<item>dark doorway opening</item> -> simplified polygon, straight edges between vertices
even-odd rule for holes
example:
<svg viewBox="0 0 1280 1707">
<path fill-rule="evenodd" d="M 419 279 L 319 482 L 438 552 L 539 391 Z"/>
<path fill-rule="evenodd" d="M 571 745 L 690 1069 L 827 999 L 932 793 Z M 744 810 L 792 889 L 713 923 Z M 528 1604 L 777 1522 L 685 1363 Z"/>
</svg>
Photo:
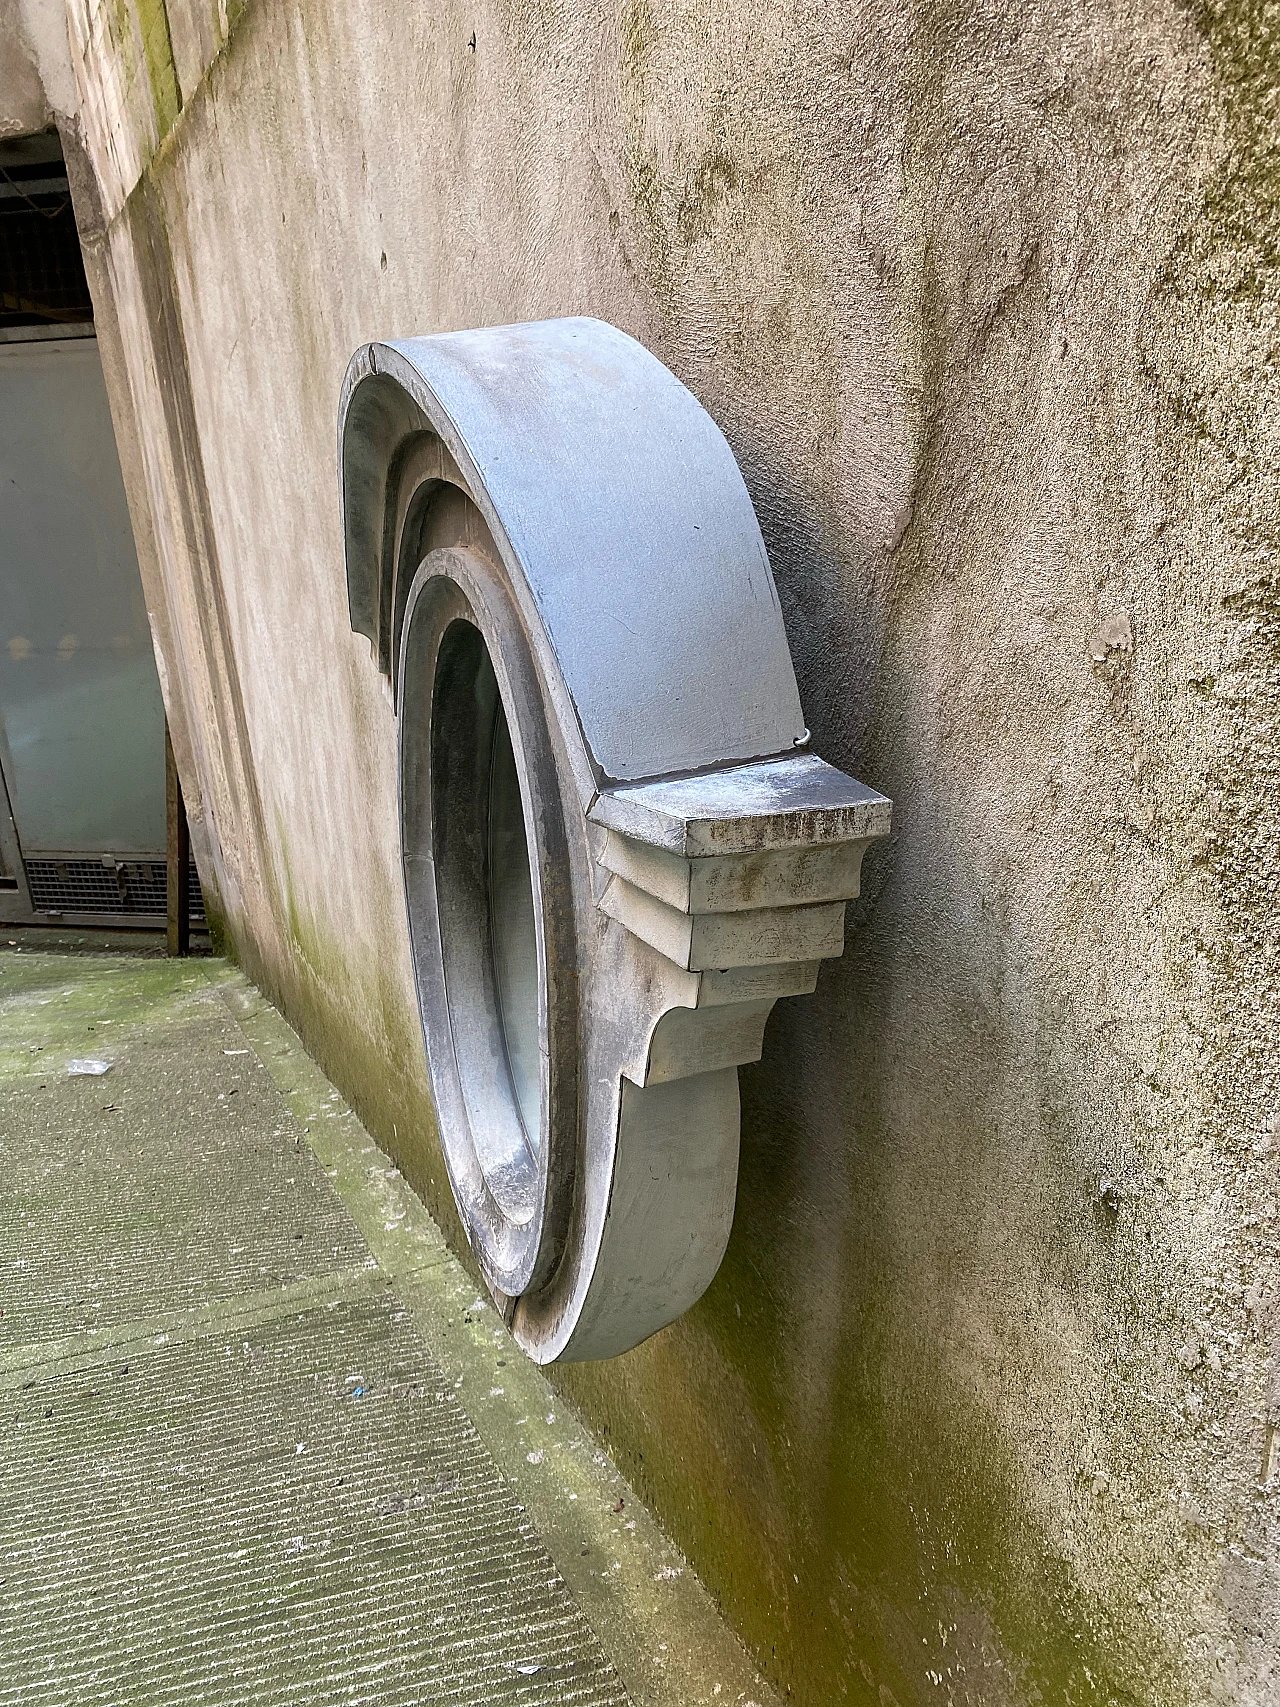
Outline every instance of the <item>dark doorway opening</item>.
<svg viewBox="0 0 1280 1707">
<path fill-rule="evenodd" d="M 92 325 L 93 312 L 60 142 L 55 132 L 0 143 L 0 329 L 37 326 Z"/>
</svg>

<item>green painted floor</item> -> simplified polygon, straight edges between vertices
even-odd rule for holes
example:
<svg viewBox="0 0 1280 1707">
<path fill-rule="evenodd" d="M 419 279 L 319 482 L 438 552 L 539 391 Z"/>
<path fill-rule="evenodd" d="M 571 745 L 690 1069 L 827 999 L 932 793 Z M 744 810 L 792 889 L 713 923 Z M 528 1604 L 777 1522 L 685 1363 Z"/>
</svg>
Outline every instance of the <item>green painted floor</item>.
<svg viewBox="0 0 1280 1707">
<path fill-rule="evenodd" d="M 766 1704 L 773 1700 L 682 1560 L 540 1374 L 523 1360 L 421 1206 L 272 1008 L 225 962 L 48 949 L 33 933 L 0 952 L 0 1705 L 158 1703 L 579 1704 L 583 1707 Z M 110 1063 L 101 1077 L 68 1071 L 85 1057 Z"/>
</svg>

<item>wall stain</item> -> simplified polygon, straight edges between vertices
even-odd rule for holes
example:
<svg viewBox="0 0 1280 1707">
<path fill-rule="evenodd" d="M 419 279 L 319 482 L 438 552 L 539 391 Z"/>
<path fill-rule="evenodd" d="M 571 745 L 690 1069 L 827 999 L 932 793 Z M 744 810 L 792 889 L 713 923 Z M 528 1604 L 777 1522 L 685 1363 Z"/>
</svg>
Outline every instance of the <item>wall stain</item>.
<svg viewBox="0 0 1280 1707">
<path fill-rule="evenodd" d="M 180 112 L 182 104 L 173 56 L 168 16 L 165 0 L 136 0 L 138 21 L 156 117 L 159 139 L 163 141 Z"/>
</svg>

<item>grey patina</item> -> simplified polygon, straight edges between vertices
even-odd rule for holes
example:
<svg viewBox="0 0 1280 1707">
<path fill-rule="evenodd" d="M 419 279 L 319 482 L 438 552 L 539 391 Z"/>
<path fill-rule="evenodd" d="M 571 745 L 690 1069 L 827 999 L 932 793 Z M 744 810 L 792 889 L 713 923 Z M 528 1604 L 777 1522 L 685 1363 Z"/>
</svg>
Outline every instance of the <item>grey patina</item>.
<svg viewBox="0 0 1280 1707">
<path fill-rule="evenodd" d="M 717 426 L 657 359 L 600 321 L 567 320 L 366 346 L 352 358 L 341 397 L 339 433 L 350 612 L 397 691 L 402 867 L 423 1029 L 448 1175 L 470 1244 L 521 1345 L 540 1361 L 614 1357 L 673 1321 L 701 1296 L 718 1268 L 732 1225 L 738 1158 L 738 1065 L 757 1059 L 774 1000 L 812 989 L 819 960 L 842 953 L 845 902 L 858 894 L 862 851 L 889 828 L 890 802 L 798 748 L 807 740 L 767 559 L 742 478 Z M 520 906 L 509 859 L 493 856 L 515 838 L 521 847 Z M 514 822 L 494 838 L 504 806 Z"/>
</svg>

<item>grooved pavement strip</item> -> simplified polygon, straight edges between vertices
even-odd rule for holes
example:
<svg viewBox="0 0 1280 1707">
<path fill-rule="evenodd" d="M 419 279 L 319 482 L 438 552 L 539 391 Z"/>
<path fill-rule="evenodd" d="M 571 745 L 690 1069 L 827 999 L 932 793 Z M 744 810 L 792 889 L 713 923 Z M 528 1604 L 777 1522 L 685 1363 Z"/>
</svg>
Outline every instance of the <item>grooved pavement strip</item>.
<svg viewBox="0 0 1280 1707">
<path fill-rule="evenodd" d="M 425 1340 L 417 1320 L 378 1264 L 278 1090 L 201 967 L 159 959 L 89 958 L 9 952 L 0 975 L 0 1704 L 238 1703 L 523 1704 L 622 1707 L 629 1698 L 612 1663 Z M 68 1076 L 72 1056 L 98 1056 L 112 1065 L 101 1078 Z"/>
</svg>

